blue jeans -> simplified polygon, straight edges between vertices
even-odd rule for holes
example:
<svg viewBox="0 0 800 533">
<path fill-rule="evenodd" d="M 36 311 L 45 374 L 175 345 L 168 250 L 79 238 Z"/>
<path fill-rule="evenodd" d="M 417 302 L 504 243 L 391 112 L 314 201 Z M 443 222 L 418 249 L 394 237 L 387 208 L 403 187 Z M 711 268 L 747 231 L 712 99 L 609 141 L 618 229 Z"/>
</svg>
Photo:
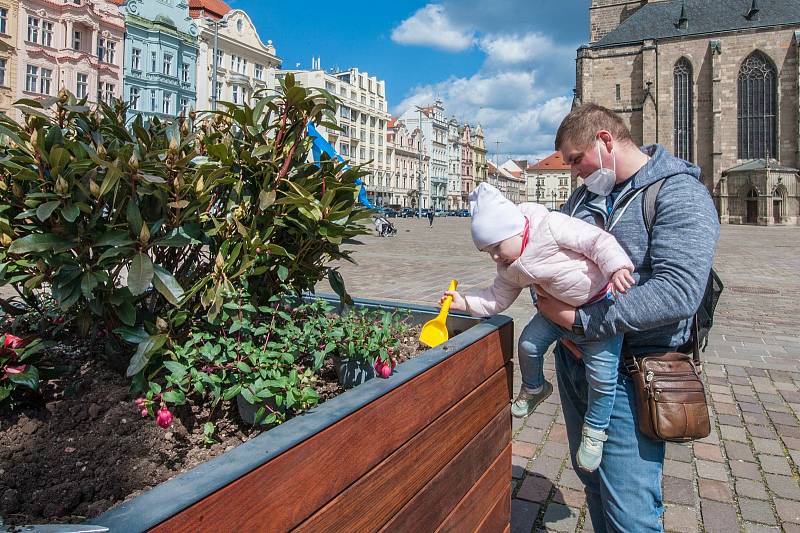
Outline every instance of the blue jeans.
<svg viewBox="0 0 800 533">
<path fill-rule="evenodd" d="M 622 335 L 595 341 L 587 341 L 584 336 L 577 335 L 553 323 L 540 314 L 536 314 L 523 330 L 519 339 L 518 352 L 523 386 L 532 389 L 543 385 L 543 363 L 544 355 L 551 345 L 561 338 L 568 338 L 576 344 L 583 355 L 588 383 L 588 407 L 585 414 L 585 423 L 592 428 L 601 431 L 608 429 L 616 390 L 620 352 L 622 343 Z"/>
<path fill-rule="evenodd" d="M 621 373 L 618 377 L 615 396 L 608 433 L 608 439 L 604 444 L 602 461 L 597 471 L 588 473 L 580 469 L 575 462 L 575 456 L 581 440 L 581 426 L 587 410 L 587 396 L 588 388 L 584 361 L 576 359 L 560 342 L 555 348 L 555 363 L 560 395 L 574 470 L 585 486 L 587 505 L 595 532 L 633 532 L 642 533 L 663 531 L 660 518 L 664 510 L 662 501 L 661 482 L 665 449 L 664 443 L 654 441 L 641 434 L 638 428 L 633 384 L 629 377 Z"/>
</svg>

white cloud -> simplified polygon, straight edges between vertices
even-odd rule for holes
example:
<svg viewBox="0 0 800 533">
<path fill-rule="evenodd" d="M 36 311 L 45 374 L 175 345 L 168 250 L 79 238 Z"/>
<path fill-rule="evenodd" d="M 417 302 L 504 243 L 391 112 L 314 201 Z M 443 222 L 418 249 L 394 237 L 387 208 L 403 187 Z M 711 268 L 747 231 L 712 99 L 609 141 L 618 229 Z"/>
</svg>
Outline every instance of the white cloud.
<svg viewBox="0 0 800 533">
<path fill-rule="evenodd" d="M 438 4 L 428 4 L 414 13 L 411 17 L 405 20 L 392 31 L 391 39 L 399 44 L 429 46 L 455 52 L 464 50 L 472 46 L 474 42 L 474 34 L 469 28 L 456 25 L 448 18 L 443 6 Z"/>
<path fill-rule="evenodd" d="M 512 65 L 525 64 L 543 60 L 549 63 L 555 60 L 573 59 L 574 53 L 574 48 L 557 45 L 550 37 L 537 32 L 531 32 L 523 34 L 489 34 L 483 37 L 479 41 L 480 48 L 487 54 L 487 62 L 505 65 Z"/>
</svg>

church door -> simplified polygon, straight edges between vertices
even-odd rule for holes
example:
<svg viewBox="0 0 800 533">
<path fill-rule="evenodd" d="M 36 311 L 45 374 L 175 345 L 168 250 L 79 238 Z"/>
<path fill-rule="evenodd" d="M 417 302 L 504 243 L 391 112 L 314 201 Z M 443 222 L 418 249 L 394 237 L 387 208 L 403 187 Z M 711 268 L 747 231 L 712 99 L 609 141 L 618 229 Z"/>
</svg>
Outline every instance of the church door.
<svg viewBox="0 0 800 533">
<path fill-rule="evenodd" d="M 773 199 L 773 219 L 775 224 L 781 224 L 781 200 L 777 199 Z"/>
<path fill-rule="evenodd" d="M 751 189 L 746 198 L 746 224 L 758 224 L 758 192 L 754 188 Z"/>
</svg>

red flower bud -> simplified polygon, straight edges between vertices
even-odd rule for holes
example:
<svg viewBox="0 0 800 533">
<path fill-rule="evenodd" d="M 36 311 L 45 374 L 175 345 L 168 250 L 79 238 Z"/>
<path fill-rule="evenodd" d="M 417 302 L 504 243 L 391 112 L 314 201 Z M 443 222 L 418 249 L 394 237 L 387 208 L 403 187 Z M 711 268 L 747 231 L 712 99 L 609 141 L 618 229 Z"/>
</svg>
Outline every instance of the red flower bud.
<svg viewBox="0 0 800 533">
<path fill-rule="evenodd" d="M 146 408 L 142 408 L 140 412 L 142 418 L 148 416 L 148 411 Z"/>
<path fill-rule="evenodd" d="M 378 374 L 383 378 L 389 378 L 392 374 L 393 370 L 391 366 L 387 364 L 385 364 L 378 370 Z"/>
<path fill-rule="evenodd" d="M 4 348 L 8 348 L 15 349 L 23 347 L 24 343 L 22 339 L 14 335 L 5 332 L 4 337 Z"/>
<path fill-rule="evenodd" d="M 158 412 L 156 418 L 156 423 L 162 428 L 166 429 L 172 424 L 173 420 L 173 416 L 167 407 L 162 407 Z"/>
<path fill-rule="evenodd" d="M 24 365 L 14 366 L 7 366 L 3 367 L 4 372 L 9 375 L 15 374 L 19 374 L 24 373 L 27 367 L 27 365 L 22 364 Z"/>
<path fill-rule="evenodd" d="M 135 400 L 136 407 L 142 408 L 144 404 L 144 398 L 140 397 Z"/>
</svg>

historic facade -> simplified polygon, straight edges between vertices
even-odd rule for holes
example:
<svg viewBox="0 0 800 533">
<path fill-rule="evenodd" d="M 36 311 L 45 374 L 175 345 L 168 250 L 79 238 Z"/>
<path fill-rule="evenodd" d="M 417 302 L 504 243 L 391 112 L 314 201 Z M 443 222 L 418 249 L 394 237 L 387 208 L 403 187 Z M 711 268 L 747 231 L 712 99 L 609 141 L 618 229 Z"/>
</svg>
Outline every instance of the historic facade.
<svg viewBox="0 0 800 533">
<path fill-rule="evenodd" d="M 61 88 L 65 88 L 80 98 L 86 97 L 90 101 L 102 100 L 107 102 L 122 96 L 123 84 L 122 66 L 123 62 L 125 26 L 123 17 L 117 4 L 104 0 L 65 1 L 39 0 L 20 1 L 17 21 L 2 20 L 3 8 L 0 2 L 0 24 L 16 30 L 16 98 L 33 98 L 56 95 Z M 0 48 L 0 58 L 6 52 L 12 58 L 14 53 Z"/>
<path fill-rule="evenodd" d="M 197 22 L 200 33 L 197 78 L 197 109 L 203 110 L 212 109 L 214 84 L 213 75 L 215 69 L 213 61 L 216 31 L 216 66 L 217 80 L 216 85 L 217 99 L 238 104 L 249 101 L 259 90 L 263 96 L 266 88 L 274 86 L 275 69 L 280 68 L 281 62 L 271 41 L 263 42 L 249 16 L 242 9 L 228 10 L 220 14 L 221 20 L 215 20 L 216 13 L 210 8 L 220 8 L 223 4 L 217 1 L 200 0 L 194 3 L 201 5 L 209 4 L 202 11 L 197 8 L 192 14 L 198 14 Z"/>
<path fill-rule="evenodd" d="M 571 168 L 564 161 L 560 152 L 555 152 L 537 163 L 528 165 L 526 169 L 526 179 L 527 201 L 540 203 L 552 209 L 559 209 L 568 198 L 575 185 L 575 180 L 571 176 Z"/>
<path fill-rule="evenodd" d="M 421 127 L 426 144 L 426 150 L 430 156 L 429 167 L 430 185 L 429 189 L 428 206 L 438 210 L 446 209 L 448 174 L 448 122 L 445 118 L 442 101 L 437 99 L 431 106 L 407 110 L 400 118 L 410 127 Z"/>
<path fill-rule="evenodd" d="M 461 202 L 462 178 L 462 165 L 463 151 L 461 127 L 455 118 L 451 118 L 448 122 L 447 153 L 448 166 L 446 199 L 444 209 L 448 210 L 459 209 Z"/>
<path fill-rule="evenodd" d="M 798 171 L 800 159 L 800 0 L 775 0 L 767 3 L 754 0 L 592 0 L 590 10 L 590 44 L 578 49 L 575 105 L 592 101 L 615 110 L 626 120 L 637 143 L 661 143 L 680 157 L 698 164 L 702 170 L 702 179 L 714 197 L 723 223 L 796 224 L 800 221 L 800 202 L 798 198 Z"/>
<path fill-rule="evenodd" d="M 125 15 L 126 30 L 124 75 L 125 83 L 124 96 L 131 104 L 129 115 L 143 114 L 146 118 L 155 116 L 166 119 L 185 114 L 196 108 L 197 59 L 198 53 L 198 27 L 189 14 L 189 5 L 183 0 L 125 0 L 121 8 Z"/>
<path fill-rule="evenodd" d="M 474 180 L 474 185 L 470 191 L 480 183 L 488 179 L 488 168 L 486 156 L 487 152 L 485 145 L 485 136 L 479 123 L 471 133 L 472 139 L 471 147 L 472 151 L 472 158 L 474 166 L 473 174 Z"/>
<path fill-rule="evenodd" d="M 17 83 L 18 79 L 18 38 L 19 2 L 15 0 L 0 0 L 0 113 L 7 114 L 16 98 L 18 93 Z"/>
<path fill-rule="evenodd" d="M 390 164 L 390 176 L 388 188 L 386 205 L 396 208 L 411 207 L 416 208 L 421 207 L 426 209 L 429 193 L 429 157 L 426 150 L 426 145 L 421 131 L 418 127 L 410 131 L 403 121 L 396 119 L 391 119 L 388 125 L 387 142 L 388 149 L 387 153 Z M 422 198 L 422 204 L 418 201 Z"/>
<path fill-rule="evenodd" d="M 469 124 L 465 124 L 459 128 L 460 138 L 461 161 L 460 178 L 460 187 L 457 191 L 459 205 L 456 207 L 460 209 L 469 207 L 468 196 L 474 190 L 475 184 L 475 152 L 473 146 L 474 141 L 472 128 Z"/>
</svg>

